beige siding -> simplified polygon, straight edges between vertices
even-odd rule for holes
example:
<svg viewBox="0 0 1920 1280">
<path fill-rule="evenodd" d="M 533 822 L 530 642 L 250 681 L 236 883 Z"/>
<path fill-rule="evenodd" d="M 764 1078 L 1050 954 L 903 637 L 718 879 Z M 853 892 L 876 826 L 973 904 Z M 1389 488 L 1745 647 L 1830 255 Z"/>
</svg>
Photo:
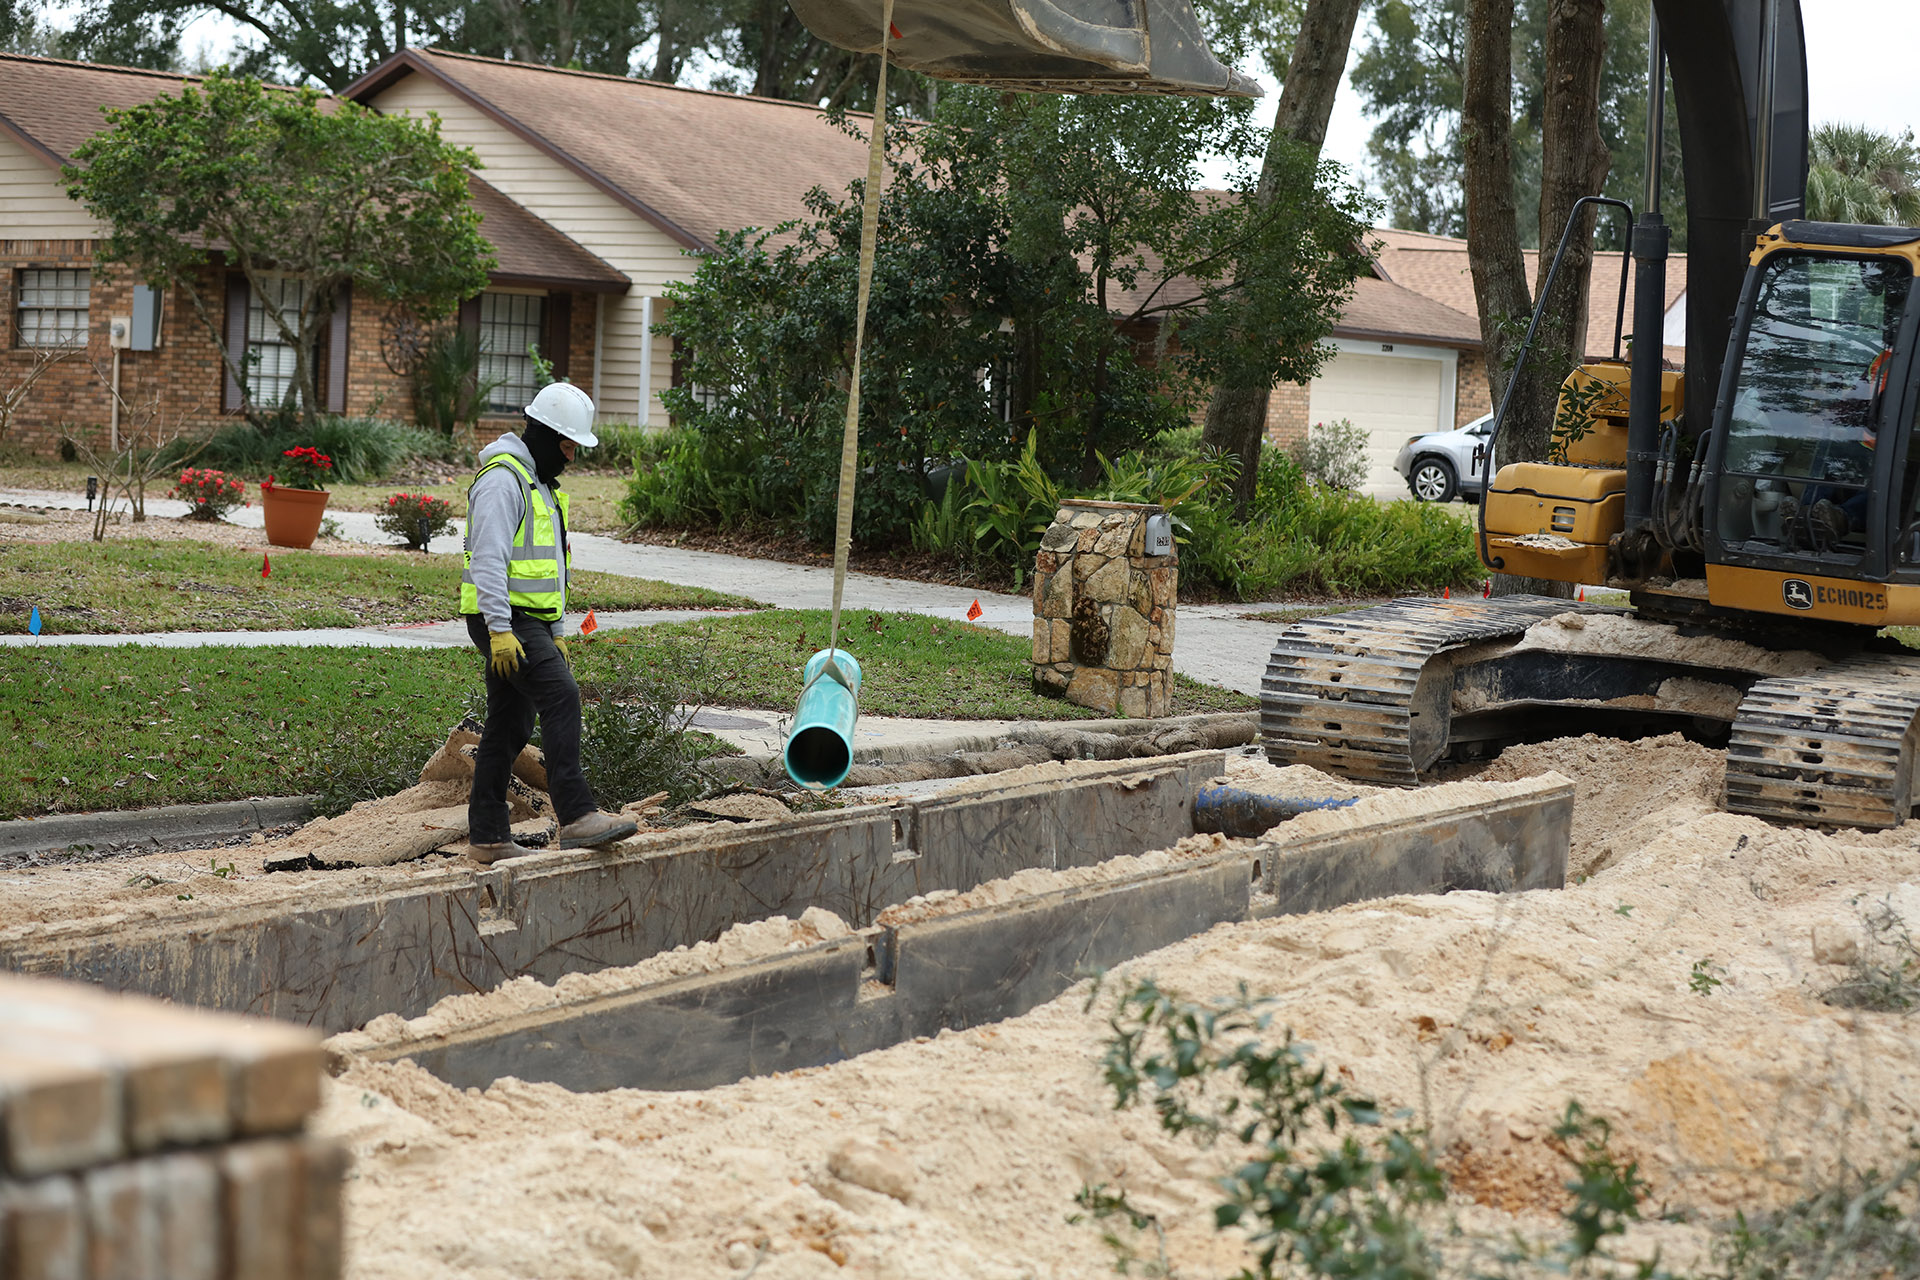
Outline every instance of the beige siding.
<svg viewBox="0 0 1920 1280">
<path fill-rule="evenodd" d="M 98 225 L 82 207 L 66 196 L 57 171 L 9 135 L 0 134 L 0 238 L 23 240 L 46 239 L 95 239 L 99 234 Z"/>
<path fill-rule="evenodd" d="M 600 413 L 603 419 L 633 420 L 637 414 L 642 297 L 660 295 L 668 281 L 691 279 L 696 262 L 682 254 L 679 243 L 605 192 L 439 84 L 420 74 L 411 74 L 376 97 L 368 104 L 387 114 L 439 115 L 446 140 L 472 149 L 482 161 L 482 177 L 505 194 L 627 275 L 634 283 L 627 294 L 607 298 L 602 349 Z M 648 422 L 663 427 L 668 420 L 657 394 L 670 384 L 670 343 L 655 336 Z"/>
</svg>

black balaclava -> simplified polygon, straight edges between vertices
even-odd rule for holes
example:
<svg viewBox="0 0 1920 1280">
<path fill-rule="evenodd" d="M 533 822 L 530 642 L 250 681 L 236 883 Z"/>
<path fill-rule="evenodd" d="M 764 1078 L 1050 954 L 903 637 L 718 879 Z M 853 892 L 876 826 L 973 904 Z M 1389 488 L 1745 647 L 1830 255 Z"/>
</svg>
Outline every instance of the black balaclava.
<svg viewBox="0 0 1920 1280">
<path fill-rule="evenodd" d="M 528 417 L 521 437 L 532 457 L 537 478 L 544 485 L 551 488 L 568 463 L 561 449 L 562 436 L 547 425 Z"/>
</svg>

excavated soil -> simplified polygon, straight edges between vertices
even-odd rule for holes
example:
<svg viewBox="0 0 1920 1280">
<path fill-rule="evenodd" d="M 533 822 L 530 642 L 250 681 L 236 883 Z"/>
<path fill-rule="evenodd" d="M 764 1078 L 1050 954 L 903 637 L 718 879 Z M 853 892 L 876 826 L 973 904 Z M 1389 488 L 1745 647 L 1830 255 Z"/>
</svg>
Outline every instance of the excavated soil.
<svg viewBox="0 0 1920 1280">
<path fill-rule="evenodd" d="M 1841 1158 L 1887 1165 L 1920 1114 L 1920 1024 L 1899 1015 L 1838 1010 L 1819 1001 L 1863 943 L 1862 916 L 1882 902 L 1920 916 L 1920 823 L 1881 833 L 1794 830 L 1715 811 L 1719 757 L 1674 737 L 1627 743 L 1581 738 L 1512 749 L 1480 775 L 1489 782 L 1557 772 L 1576 781 L 1575 882 L 1563 891 L 1408 897 L 1216 929 L 1123 967 L 1194 997 L 1228 994 L 1241 983 L 1277 999 L 1278 1016 L 1342 1078 L 1431 1129 L 1454 1179 L 1449 1212 L 1473 1238 L 1546 1225 L 1562 1200 L 1566 1170 L 1547 1139 L 1569 1100 L 1611 1121 L 1616 1151 L 1639 1162 L 1656 1203 L 1709 1220 L 1792 1198 Z M 1212 1229 L 1213 1176 L 1230 1156 L 1161 1134 L 1149 1110 L 1114 1111 L 1099 1074 L 1108 1002 L 1088 1006 L 1085 985 L 1022 1017 L 809 1070 L 699 1092 L 582 1094 L 505 1079 L 483 1091 L 451 1089 L 412 1065 L 348 1060 L 317 1125 L 351 1144 L 357 1160 L 347 1194 L 353 1276 L 384 1277 L 1093 1277 L 1113 1274 L 1096 1225 L 1069 1223 L 1082 1184 L 1116 1183 L 1164 1221 L 1169 1258 L 1182 1275 L 1227 1274 L 1247 1261 L 1241 1243 Z M 1679 1263 L 1698 1247 L 1700 1226 L 1650 1225 L 1628 1239 Z M 1704 970 L 1722 983 L 1700 995 L 1692 976 Z"/>
</svg>

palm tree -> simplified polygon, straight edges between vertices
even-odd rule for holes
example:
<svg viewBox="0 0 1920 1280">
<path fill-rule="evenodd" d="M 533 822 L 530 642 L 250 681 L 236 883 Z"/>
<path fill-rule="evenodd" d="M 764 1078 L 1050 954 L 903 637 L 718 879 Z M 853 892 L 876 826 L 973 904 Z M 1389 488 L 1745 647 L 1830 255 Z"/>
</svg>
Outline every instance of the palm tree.
<svg viewBox="0 0 1920 1280">
<path fill-rule="evenodd" d="M 1920 151 L 1911 128 L 1901 136 L 1882 133 L 1865 126 L 1831 123 L 1818 126 L 1811 135 L 1806 201 L 1807 217 L 1814 220 L 1873 225 L 1920 225 Z"/>
</svg>

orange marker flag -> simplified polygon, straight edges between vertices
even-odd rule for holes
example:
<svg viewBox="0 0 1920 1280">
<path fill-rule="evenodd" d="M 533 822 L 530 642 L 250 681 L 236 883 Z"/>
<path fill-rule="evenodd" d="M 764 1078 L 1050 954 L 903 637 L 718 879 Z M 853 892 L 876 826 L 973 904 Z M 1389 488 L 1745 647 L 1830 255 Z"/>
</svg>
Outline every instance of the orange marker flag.
<svg viewBox="0 0 1920 1280">
<path fill-rule="evenodd" d="M 1491 598 L 1491 581 L 1489 577 L 1488 579 L 1484 580 L 1483 591 L 1483 598 Z"/>
<path fill-rule="evenodd" d="M 588 613 L 581 623 L 579 629 L 581 635 L 589 636 L 598 630 L 599 626 L 594 610 L 590 608 Z"/>
<path fill-rule="evenodd" d="M 984 611 L 976 598 L 967 611 L 966 616 L 969 621 L 974 621 L 981 617 Z"/>
<path fill-rule="evenodd" d="M 264 552 L 261 573 L 262 578 L 269 576 L 271 572 L 271 568 L 269 556 Z"/>
</svg>

